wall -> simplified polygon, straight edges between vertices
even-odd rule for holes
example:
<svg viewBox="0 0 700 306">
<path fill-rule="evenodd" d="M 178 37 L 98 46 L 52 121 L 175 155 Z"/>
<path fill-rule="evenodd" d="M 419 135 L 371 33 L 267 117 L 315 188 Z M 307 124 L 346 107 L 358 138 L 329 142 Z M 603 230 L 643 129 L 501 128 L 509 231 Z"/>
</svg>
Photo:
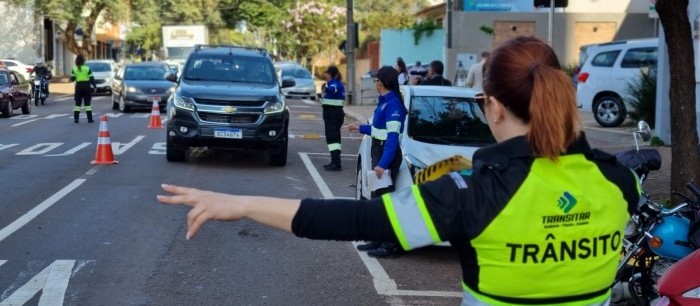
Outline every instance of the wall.
<svg viewBox="0 0 700 306">
<path fill-rule="evenodd" d="M 2 18 L 0 18 L 0 58 L 6 59 L 13 58 L 29 65 L 33 65 L 37 58 L 37 54 L 35 50 L 36 41 L 34 31 L 34 23 L 33 10 L 29 8 L 16 8 L 11 6 L 5 1 L 0 1 L 0 12 L 2 12 Z"/>
<path fill-rule="evenodd" d="M 487 12 L 475 12 L 455 11 L 453 15 L 453 48 L 446 50 L 446 76 L 452 78 L 455 72 L 456 62 L 456 54 L 461 53 L 479 53 L 492 50 L 494 39 L 479 30 L 479 26 L 485 25 L 493 28 L 496 22 L 503 23 L 512 22 L 517 25 L 523 22 L 534 22 L 535 36 L 547 42 L 548 34 L 548 13 L 509 13 Z M 574 37 L 577 22 L 607 23 L 612 22 L 616 24 L 617 30 L 613 40 L 655 37 L 655 20 L 649 18 L 647 13 L 626 14 L 622 13 L 556 13 L 554 17 L 553 36 L 553 47 L 563 65 L 575 63 L 578 58 L 579 48 L 574 44 L 590 41 L 589 39 Z M 595 32 L 589 35 L 596 36 Z M 579 32 L 583 31 L 579 26 Z"/>
<path fill-rule="evenodd" d="M 431 36 L 427 37 L 424 34 L 420 39 L 419 44 L 415 45 L 414 41 L 413 30 L 402 30 L 384 29 L 381 33 L 380 58 L 379 66 L 388 65 L 395 66 L 397 57 L 402 57 L 409 66 L 413 64 L 418 60 L 423 64 L 427 64 L 434 60 L 440 60 L 444 62 L 445 32 L 443 29 L 436 29 Z"/>
</svg>

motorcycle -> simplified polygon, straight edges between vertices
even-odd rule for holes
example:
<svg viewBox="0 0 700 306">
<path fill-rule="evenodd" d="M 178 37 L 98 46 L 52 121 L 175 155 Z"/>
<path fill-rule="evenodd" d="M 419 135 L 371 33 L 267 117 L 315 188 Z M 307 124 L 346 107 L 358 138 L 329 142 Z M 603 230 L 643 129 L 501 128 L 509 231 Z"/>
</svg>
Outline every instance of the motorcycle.
<svg viewBox="0 0 700 306">
<path fill-rule="evenodd" d="M 696 250 L 692 254 L 687 256 L 672 266 L 658 281 L 659 293 L 661 297 L 656 306 L 700 306 L 700 250 Z"/>
<path fill-rule="evenodd" d="M 696 213 L 700 210 L 697 200 L 692 200 L 678 193 L 673 193 L 684 197 L 686 201 L 672 208 L 666 208 L 662 205 L 651 200 L 646 192 L 642 191 L 640 202 L 636 213 L 632 215 L 625 229 L 625 237 L 623 241 L 623 257 L 619 264 L 614 285 L 612 290 L 611 305 L 649 305 L 658 299 L 658 280 L 674 263 L 695 251 L 688 241 L 692 221 L 697 219 Z M 644 141 L 648 141 L 651 135 L 649 126 L 644 122 L 640 122 L 638 129 L 634 131 L 636 150 L 628 150 L 617 155 L 618 160 L 632 169 L 638 176 L 640 184 L 644 182 L 651 171 L 659 169 L 661 164 L 660 154 L 654 149 L 640 149 L 637 140 L 638 135 Z M 687 187 L 700 198 L 700 192 L 695 184 L 689 183 Z"/>
<path fill-rule="evenodd" d="M 34 100 L 35 105 L 38 106 L 40 102 L 43 106 L 45 103 L 45 101 L 47 97 L 46 91 L 45 89 L 48 84 L 48 82 L 46 78 L 42 76 L 40 77 L 35 77 L 33 81 L 32 96 Z"/>
</svg>

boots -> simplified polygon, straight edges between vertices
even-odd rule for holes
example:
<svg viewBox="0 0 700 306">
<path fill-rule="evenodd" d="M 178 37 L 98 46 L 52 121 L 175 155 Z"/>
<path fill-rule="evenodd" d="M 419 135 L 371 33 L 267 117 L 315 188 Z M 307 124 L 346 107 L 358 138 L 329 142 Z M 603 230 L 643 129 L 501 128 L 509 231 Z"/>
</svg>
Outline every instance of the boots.
<svg viewBox="0 0 700 306">
<path fill-rule="evenodd" d="M 86 112 L 88 123 L 93 123 L 92 111 L 86 111 Z"/>
<path fill-rule="evenodd" d="M 78 111 L 74 111 L 74 123 L 79 123 L 79 116 L 80 112 Z"/>
<path fill-rule="evenodd" d="M 340 159 L 341 151 L 339 150 L 335 150 L 330 152 L 331 154 L 331 163 L 323 166 L 324 170 L 329 171 L 341 171 L 342 169 Z"/>
</svg>

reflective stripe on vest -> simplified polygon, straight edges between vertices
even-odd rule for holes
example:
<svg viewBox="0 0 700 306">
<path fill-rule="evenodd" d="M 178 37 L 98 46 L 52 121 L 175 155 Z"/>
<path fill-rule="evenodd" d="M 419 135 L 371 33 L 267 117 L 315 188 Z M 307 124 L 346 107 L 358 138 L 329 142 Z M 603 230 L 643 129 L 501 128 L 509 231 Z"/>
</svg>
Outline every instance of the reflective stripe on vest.
<svg viewBox="0 0 700 306">
<path fill-rule="evenodd" d="M 384 195 L 382 199 L 393 229 L 403 249 L 407 250 L 442 242 L 434 225 L 417 186 L 413 184 L 412 188 L 407 188 L 399 191 Z"/>
<path fill-rule="evenodd" d="M 478 288 L 470 287 L 481 294 L 497 297 L 526 297 L 530 299 L 556 299 L 560 297 L 574 297 L 597 292 L 610 286 L 614 280 L 622 246 L 624 226 L 630 217 L 627 210 L 628 205 L 620 188 L 605 177 L 595 163 L 586 159 L 583 154 L 561 156 L 556 163 L 546 158 L 535 159 L 526 178 L 503 209 L 478 236 L 469 242 L 476 251 L 476 260 L 478 264 Z M 606 298 L 602 295 L 600 301 Z"/>
<path fill-rule="evenodd" d="M 535 305 L 543 303 L 522 304 L 506 303 L 478 293 L 472 290 L 462 282 L 462 288 L 465 292 L 463 298 L 462 305 L 477 306 L 489 306 L 498 305 L 502 306 L 525 305 Z M 552 304 L 548 304 L 546 305 L 569 306 L 598 306 L 609 305 L 608 301 L 612 292 L 608 289 L 605 293 L 595 297 L 571 302 L 567 302 Z"/>
<path fill-rule="evenodd" d="M 373 126 L 371 128 L 371 137 L 375 139 L 383 141 L 387 139 L 388 135 L 388 131 L 385 129 L 380 129 Z"/>
<path fill-rule="evenodd" d="M 325 97 L 322 101 L 322 105 L 337 106 L 344 106 L 344 100 L 338 99 L 326 99 Z"/>
<path fill-rule="evenodd" d="M 400 133 L 401 131 L 401 122 L 399 121 L 387 121 L 386 124 L 387 132 L 390 133 L 394 132 L 396 133 Z"/>
<path fill-rule="evenodd" d="M 75 77 L 76 82 L 86 82 L 90 80 L 90 69 L 88 66 L 84 65 L 79 67 L 77 66 L 73 68 L 72 72 Z"/>
</svg>

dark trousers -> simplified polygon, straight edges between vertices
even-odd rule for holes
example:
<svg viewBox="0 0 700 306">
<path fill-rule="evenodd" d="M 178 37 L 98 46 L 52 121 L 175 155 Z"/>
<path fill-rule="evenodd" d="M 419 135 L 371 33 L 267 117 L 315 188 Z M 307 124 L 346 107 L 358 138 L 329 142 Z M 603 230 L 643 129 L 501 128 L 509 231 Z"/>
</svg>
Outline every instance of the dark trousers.
<svg viewBox="0 0 700 306">
<path fill-rule="evenodd" d="M 76 83 L 74 97 L 75 101 L 74 112 L 74 120 L 78 122 L 79 115 L 81 110 L 81 106 L 84 104 L 88 121 L 93 121 L 92 116 L 92 105 L 91 107 L 92 90 L 89 83 L 79 82 L 81 83 Z"/>
<path fill-rule="evenodd" d="M 373 139 L 371 149 L 371 160 L 372 168 L 377 166 L 384 152 L 384 145 L 385 141 Z M 390 174 L 393 182 L 395 182 L 402 160 L 402 152 L 400 147 L 398 147 L 391 162 L 389 166 Z M 394 191 L 395 189 L 394 185 L 386 188 L 379 189 L 373 192 L 371 196 L 373 198 L 379 197 L 384 194 Z"/>
<path fill-rule="evenodd" d="M 323 116 L 326 140 L 331 157 L 331 163 L 340 165 L 341 145 L 341 128 L 343 124 L 345 116 L 343 109 L 343 107 L 337 106 L 323 106 Z"/>
</svg>

